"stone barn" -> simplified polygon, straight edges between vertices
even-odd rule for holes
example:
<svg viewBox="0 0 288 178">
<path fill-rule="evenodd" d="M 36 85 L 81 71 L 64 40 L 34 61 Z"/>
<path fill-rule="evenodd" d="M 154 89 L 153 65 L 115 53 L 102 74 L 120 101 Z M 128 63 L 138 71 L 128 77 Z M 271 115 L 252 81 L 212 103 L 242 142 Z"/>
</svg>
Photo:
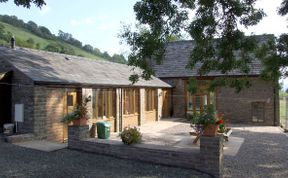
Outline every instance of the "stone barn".
<svg viewBox="0 0 288 178">
<path fill-rule="evenodd" d="M 12 49 L 0 46 L 0 128 L 5 123 L 17 123 L 17 132 L 22 133 L 33 133 L 37 138 L 63 142 L 67 139 L 67 125 L 61 122 L 62 118 L 68 113 L 72 111 L 75 106 L 85 98 L 91 100 L 88 104 L 90 129 L 99 121 L 107 121 L 111 123 L 113 132 L 121 131 L 125 126 L 138 126 L 144 123 L 159 121 L 162 117 L 162 106 L 166 103 L 169 98 L 165 99 L 165 95 L 171 86 L 155 77 L 148 81 L 142 80 L 132 85 L 128 79 L 131 74 L 133 74 L 132 67 L 122 64 L 90 59 L 62 54 L 20 48 Z"/>
</svg>

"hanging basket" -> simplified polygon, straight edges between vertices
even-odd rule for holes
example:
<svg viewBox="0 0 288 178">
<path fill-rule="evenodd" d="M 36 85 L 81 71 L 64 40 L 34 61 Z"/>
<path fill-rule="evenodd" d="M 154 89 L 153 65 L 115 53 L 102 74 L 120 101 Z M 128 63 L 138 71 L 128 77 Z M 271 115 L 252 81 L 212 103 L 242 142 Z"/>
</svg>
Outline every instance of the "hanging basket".
<svg viewBox="0 0 288 178">
<path fill-rule="evenodd" d="M 204 127 L 204 129 L 203 136 L 214 137 L 216 136 L 217 132 L 219 126 L 218 125 L 214 125 L 210 124 Z"/>
</svg>

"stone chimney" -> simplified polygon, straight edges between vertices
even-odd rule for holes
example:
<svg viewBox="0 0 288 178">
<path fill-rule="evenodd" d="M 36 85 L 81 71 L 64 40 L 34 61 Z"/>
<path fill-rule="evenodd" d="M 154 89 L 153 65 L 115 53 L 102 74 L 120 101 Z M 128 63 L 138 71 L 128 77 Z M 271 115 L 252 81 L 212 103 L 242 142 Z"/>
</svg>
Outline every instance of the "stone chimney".
<svg viewBox="0 0 288 178">
<path fill-rule="evenodd" d="M 10 41 L 11 43 L 11 48 L 14 49 L 15 47 L 15 39 L 13 35 Z"/>
</svg>

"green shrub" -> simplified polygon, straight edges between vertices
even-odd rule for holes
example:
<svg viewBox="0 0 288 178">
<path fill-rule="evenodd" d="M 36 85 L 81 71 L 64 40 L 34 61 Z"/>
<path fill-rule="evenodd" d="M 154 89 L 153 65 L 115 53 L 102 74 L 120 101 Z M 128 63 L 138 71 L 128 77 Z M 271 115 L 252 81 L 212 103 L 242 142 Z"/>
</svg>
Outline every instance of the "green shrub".
<svg viewBox="0 0 288 178">
<path fill-rule="evenodd" d="M 194 113 L 191 117 L 191 120 L 192 124 L 202 125 L 206 126 L 210 124 L 215 125 L 216 125 L 217 119 L 216 121 L 215 115 L 216 117 L 216 111 L 215 107 L 211 104 L 209 105 L 208 105 L 204 108 L 203 112 L 198 112 Z"/>
<path fill-rule="evenodd" d="M 84 101 L 84 102 L 78 105 L 74 108 L 73 112 L 69 113 L 63 117 L 62 122 L 67 123 L 68 123 L 74 120 L 81 119 L 87 119 L 89 118 L 88 115 L 87 101 Z"/>
<path fill-rule="evenodd" d="M 121 138 L 123 143 L 128 145 L 133 144 L 140 143 L 142 138 L 142 136 L 139 130 L 135 127 L 131 128 L 129 127 L 125 127 L 123 132 L 120 135 Z"/>
</svg>

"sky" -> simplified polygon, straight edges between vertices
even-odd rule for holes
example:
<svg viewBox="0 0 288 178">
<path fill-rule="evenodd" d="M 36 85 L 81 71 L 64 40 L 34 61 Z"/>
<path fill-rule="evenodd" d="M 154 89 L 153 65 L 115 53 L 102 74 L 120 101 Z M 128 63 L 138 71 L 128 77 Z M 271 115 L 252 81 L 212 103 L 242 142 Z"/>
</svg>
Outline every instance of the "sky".
<svg viewBox="0 0 288 178">
<path fill-rule="evenodd" d="M 0 3 L 1 14 L 14 15 L 26 22 L 31 20 L 42 26 L 48 27 L 52 33 L 57 34 L 59 30 L 72 34 L 73 37 L 83 42 L 83 44 L 90 44 L 95 47 L 99 48 L 102 52 L 107 50 L 110 55 L 117 53 L 128 53 L 127 45 L 120 45 L 120 39 L 117 37 L 121 29 L 122 24 L 135 24 L 135 14 L 133 10 L 133 6 L 138 0 L 83 0 L 79 1 L 63 0 L 45 0 L 47 6 L 44 6 L 40 9 L 34 6 L 29 9 L 17 6 L 10 0 L 6 3 Z M 287 31 L 287 19 L 276 14 L 276 8 L 280 6 L 281 0 L 258 0 L 257 7 L 263 8 L 267 15 L 258 25 L 247 30 L 245 30 L 247 35 L 252 33 L 257 34 L 261 34 L 266 33 L 278 35 Z"/>
<path fill-rule="evenodd" d="M 32 5 L 30 9 L 15 5 L 12 0 L 10 0 L 6 3 L 0 3 L 1 14 L 14 15 L 26 22 L 31 20 L 42 26 L 48 27 L 52 33 L 57 34 L 59 30 L 72 34 L 74 38 L 78 39 L 85 44 L 90 44 L 95 47 L 99 48 L 102 52 L 107 51 L 111 56 L 115 53 L 119 54 L 128 52 L 128 48 L 124 45 L 120 45 L 120 40 L 117 35 L 120 33 L 122 24 L 136 24 L 135 15 L 133 10 L 133 6 L 138 0 L 97 0 L 99 1 L 91 0 L 69 0 L 45 0 L 47 6 L 44 6 L 40 9 Z M 252 33 L 257 34 L 261 34 L 266 33 L 278 35 L 287 31 L 287 26 L 288 22 L 286 18 L 277 15 L 276 10 L 279 6 L 282 0 L 258 0 L 256 7 L 263 8 L 267 15 L 258 25 L 247 30 L 245 29 L 247 35 Z"/>
<path fill-rule="evenodd" d="M 0 3 L 1 14 L 14 15 L 26 22 L 30 20 L 34 21 L 39 25 L 44 26 L 50 29 L 52 33 L 57 34 L 59 30 L 72 34 L 74 38 L 78 39 L 84 44 L 89 44 L 99 49 L 103 52 L 106 51 L 111 55 L 115 53 L 127 55 L 129 51 L 127 46 L 120 44 L 120 39 L 117 37 L 120 32 L 122 24 L 135 24 L 135 14 L 133 10 L 133 6 L 138 0 L 77 0 L 45 0 L 47 6 L 44 6 L 40 9 L 32 5 L 30 9 L 16 6 L 13 2 L 13 0 L 10 0 L 6 3 Z M 258 0 L 256 7 L 263 8 L 267 15 L 257 26 L 244 30 L 247 35 L 253 34 L 273 34 L 277 36 L 280 34 L 288 31 L 287 25 L 288 25 L 287 17 L 282 17 L 277 14 L 276 11 L 282 0 Z M 285 81 L 285 88 L 288 88 L 288 81 Z"/>
<path fill-rule="evenodd" d="M 14 15 L 26 22 L 31 20 L 39 25 L 47 27 L 51 30 L 52 33 L 57 34 L 59 30 L 72 34 L 74 38 L 78 39 L 84 44 L 89 44 L 100 49 L 102 51 L 108 51 L 110 55 L 117 53 L 121 53 L 126 52 L 127 47 L 119 45 L 120 39 L 116 36 L 119 34 L 121 27 L 121 23 L 131 24 L 135 22 L 135 17 L 133 9 L 133 6 L 137 0 L 69 0 L 45 0 L 47 6 L 43 6 L 41 10 L 33 5 L 29 10 L 20 6 L 16 6 L 13 2 L 13 0 L 10 0 L 6 3 L 0 3 L 1 14 Z"/>
</svg>

